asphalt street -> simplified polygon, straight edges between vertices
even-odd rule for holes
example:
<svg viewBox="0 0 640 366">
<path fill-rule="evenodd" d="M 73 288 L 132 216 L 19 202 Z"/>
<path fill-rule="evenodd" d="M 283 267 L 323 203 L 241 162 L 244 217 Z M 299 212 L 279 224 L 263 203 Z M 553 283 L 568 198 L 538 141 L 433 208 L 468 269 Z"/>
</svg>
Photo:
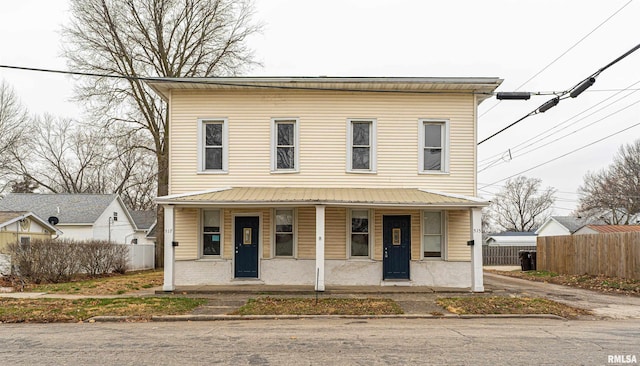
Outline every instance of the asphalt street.
<svg viewBox="0 0 640 366">
<path fill-rule="evenodd" d="M 222 364 L 247 365 L 393 365 L 608 365 L 609 356 L 620 355 L 640 357 L 640 319 L 624 320 L 570 321 L 539 319 L 307 319 L 297 320 L 222 321 L 216 322 L 132 323 L 34 324 L 0 324 L 0 363 L 8 365 L 197 365 Z"/>
</svg>

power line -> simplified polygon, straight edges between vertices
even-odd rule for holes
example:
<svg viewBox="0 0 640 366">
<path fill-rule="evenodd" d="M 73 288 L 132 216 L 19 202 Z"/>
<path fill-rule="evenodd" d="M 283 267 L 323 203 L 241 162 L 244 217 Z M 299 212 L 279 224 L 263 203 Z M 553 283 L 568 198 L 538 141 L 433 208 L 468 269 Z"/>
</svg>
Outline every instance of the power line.
<svg viewBox="0 0 640 366">
<path fill-rule="evenodd" d="M 520 157 L 535 151 L 556 142 L 574 134 L 583 130 L 595 124 L 605 120 L 610 117 L 623 111 L 639 103 L 640 103 L 640 99 L 632 103 L 609 114 L 582 127 L 564 135 L 546 143 L 528 150 L 512 158 L 513 159 Z M 485 167 L 477 172 L 481 172 L 496 166 L 500 164 L 500 162 Z M 570 125 L 562 129 L 562 130 L 572 126 Z M 531 144 L 526 147 L 533 145 Z M 576 123 L 580 121 L 579 119 Z M 538 142 L 543 140 L 539 140 Z"/>
<path fill-rule="evenodd" d="M 539 113 L 543 113 L 558 104 L 560 100 L 567 98 L 567 94 L 573 98 L 577 97 L 595 82 L 595 78 L 601 74 L 604 71 L 628 56 L 640 48 L 640 43 L 628 51 L 595 72 L 571 88 L 562 93 L 562 95 L 549 100 L 533 111 L 488 137 L 479 142 L 477 146 L 485 142 L 508 129 L 517 124 L 528 117 Z"/>
<path fill-rule="evenodd" d="M 552 61 L 515 89 L 514 91 L 518 91 L 522 87 L 528 83 L 539 75 L 551 66 L 583 41 L 593 33 L 621 11 L 630 4 L 631 4 L 633 0 L 630 0 L 603 21 L 575 43 Z M 493 109 L 501 103 L 501 101 L 499 101 L 483 113 L 479 115 L 479 118 L 483 116 Z"/>
<path fill-rule="evenodd" d="M 272 89 L 324 91 L 332 91 L 378 93 L 413 94 L 450 95 L 493 95 L 493 92 L 460 91 L 416 90 L 411 91 L 401 90 L 362 89 L 309 87 L 289 85 L 248 84 L 231 82 L 219 81 L 203 78 L 203 80 L 161 77 L 152 77 L 130 76 L 104 74 L 50 69 L 7 65 L 0 65 L 0 68 L 28 71 L 44 72 L 78 76 L 87 76 L 92 77 L 155 82 L 166 82 L 192 84 L 214 85 L 236 87 L 246 87 L 268 89 Z"/>
<path fill-rule="evenodd" d="M 630 129 L 640 125 L 640 122 L 601 138 L 590 143 L 584 145 L 578 148 L 561 155 L 530 168 L 505 178 L 501 179 L 483 187 L 479 188 L 482 189 L 495 184 L 509 179 L 520 175 L 524 173 L 535 169 L 562 158 L 581 150 L 594 145 L 595 144 L 626 131 Z"/>
<path fill-rule="evenodd" d="M 632 91 L 632 92 L 599 109 L 592 113 L 576 121 L 559 130 L 561 131 L 610 106 L 621 100 L 630 96 L 637 91 L 640 91 L 640 89 L 634 89 L 630 88 L 640 83 L 640 79 L 625 88 L 580 112 L 558 124 L 539 133 L 512 147 L 506 151 L 491 156 L 480 161 L 479 165 L 488 165 L 484 163 L 499 156 L 500 158 L 488 164 L 493 165 L 502 159 L 505 154 L 519 151 L 551 136 L 550 134 L 532 143 L 525 146 L 521 149 L 517 149 L 522 145 L 558 128 L 577 117 L 595 108 L 605 102 L 626 91 Z"/>
</svg>

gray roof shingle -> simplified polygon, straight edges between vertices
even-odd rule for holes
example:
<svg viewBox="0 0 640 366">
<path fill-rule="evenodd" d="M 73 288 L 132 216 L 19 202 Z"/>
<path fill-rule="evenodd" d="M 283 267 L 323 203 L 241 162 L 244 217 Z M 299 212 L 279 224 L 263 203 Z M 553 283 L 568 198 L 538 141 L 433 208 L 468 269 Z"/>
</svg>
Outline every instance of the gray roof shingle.
<svg viewBox="0 0 640 366">
<path fill-rule="evenodd" d="M 60 224 L 79 224 L 84 223 L 93 224 L 109 205 L 112 202 L 116 199 L 117 194 L 42 194 L 20 193 L 12 193 L 7 195 L 4 199 L 0 200 L 0 210 L 23 211 L 29 211 L 46 220 L 52 216 L 58 217 Z"/>
<path fill-rule="evenodd" d="M 153 225 L 156 220 L 156 215 L 157 217 L 156 211 L 150 210 L 130 210 L 130 214 L 135 223 L 136 227 L 140 230 L 147 230 Z"/>
<path fill-rule="evenodd" d="M 572 216 L 552 216 L 552 218 L 568 229 L 572 234 L 579 229 L 584 226 L 590 223 L 590 220 L 584 218 Z"/>
</svg>

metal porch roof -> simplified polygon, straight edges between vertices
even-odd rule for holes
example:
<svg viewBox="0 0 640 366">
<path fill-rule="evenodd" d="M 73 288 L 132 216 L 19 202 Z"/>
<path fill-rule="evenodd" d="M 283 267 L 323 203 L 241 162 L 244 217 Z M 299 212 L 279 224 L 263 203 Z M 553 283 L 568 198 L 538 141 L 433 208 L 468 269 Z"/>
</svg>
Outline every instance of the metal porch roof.
<svg viewBox="0 0 640 366">
<path fill-rule="evenodd" d="M 156 201 L 161 204 L 206 205 L 308 205 L 314 204 L 356 206 L 402 206 L 425 207 L 429 206 L 446 207 L 482 207 L 489 203 L 477 198 L 411 188 L 302 188 L 280 187 L 235 187 L 233 188 L 225 188 L 204 192 L 197 192 L 160 197 Z"/>
</svg>

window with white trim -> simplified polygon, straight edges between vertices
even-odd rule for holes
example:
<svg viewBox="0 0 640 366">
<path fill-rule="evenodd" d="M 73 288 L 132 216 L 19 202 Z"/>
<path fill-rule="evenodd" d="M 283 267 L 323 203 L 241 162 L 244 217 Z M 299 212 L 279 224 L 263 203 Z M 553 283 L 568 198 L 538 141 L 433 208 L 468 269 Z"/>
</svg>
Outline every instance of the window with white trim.
<svg viewBox="0 0 640 366">
<path fill-rule="evenodd" d="M 447 120 L 430 120 L 422 119 L 419 125 L 419 141 L 420 146 L 419 159 L 419 168 L 421 172 L 448 172 L 449 138 L 449 125 Z"/>
<path fill-rule="evenodd" d="M 220 210 L 203 210 L 202 229 L 202 256 L 221 256 L 221 214 Z"/>
<path fill-rule="evenodd" d="M 272 134 L 272 171 L 293 172 L 298 171 L 298 129 L 297 119 L 273 119 Z"/>
<path fill-rule="evenodd" d="M 442 255 L 444 243 L 444 212 L 440 211 L 423 211 L 423 258 L 442 258 Z"/>
<path fill-rule="evenodd" d="M 228 154 L 228 141 L 227 123 L 225 119 L 208 119 L 204 120 L 200 120 L 199 139 L 199 153 L 198 157 L 199 163 L 199 171 L 204 172 L 226 172 L 227 168 Z"/>
<path fill-rule="evenodd" d="M 349 120 L 348 126 L 349 130 L 348 143 L 348 171 L 359 172 L 375 172 L 376 166 L 376 120 Z"/>
<path fill-rule="evenodd" d="M 294 228 L 294 209 L 275 209 L 275 257 L 290 257 L 294 256 Z"/>
<path fill-rule="evenodd" d="M 369 210 L 351 210 L 350 221 L 350 257 L 369 257 L 370 253 L 370 219 Z"/>
</svg>

